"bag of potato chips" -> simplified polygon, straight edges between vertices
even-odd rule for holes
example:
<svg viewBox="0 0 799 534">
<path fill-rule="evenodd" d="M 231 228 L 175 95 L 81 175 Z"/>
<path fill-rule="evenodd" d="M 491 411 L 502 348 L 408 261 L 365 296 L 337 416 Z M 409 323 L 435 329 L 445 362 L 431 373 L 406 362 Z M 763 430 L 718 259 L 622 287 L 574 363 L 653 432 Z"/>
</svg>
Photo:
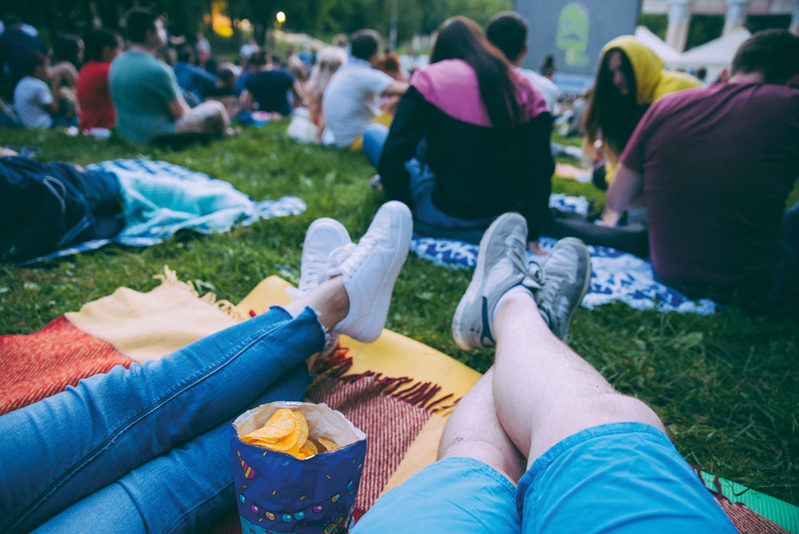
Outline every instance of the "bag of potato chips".
<svg viewBox="0 0 799 534">
<path fill-rule="evenodd" d="M 354 505 L 366 451 L 366 436 L 340 413 L 323 404 L 295 402 L 275 402 L 260 406 L 241 415 L 233 422 L 232 451 L 237 502 L 243 534 L 297 533 L 342 534 L 352 527 Z"/>
</svg>

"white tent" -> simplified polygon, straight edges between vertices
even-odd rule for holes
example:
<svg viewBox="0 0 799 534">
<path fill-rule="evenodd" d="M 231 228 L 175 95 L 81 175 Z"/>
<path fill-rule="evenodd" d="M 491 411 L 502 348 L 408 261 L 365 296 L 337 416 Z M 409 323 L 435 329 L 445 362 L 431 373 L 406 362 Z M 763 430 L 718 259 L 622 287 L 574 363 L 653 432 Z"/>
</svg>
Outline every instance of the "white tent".
<svg viewBox="0 0 799 534">
<path fill-rule="evenodd" d="M 638 26 L 635 31 L 635 37 L 644 44 L 655 52 L 664 62 L 668 67 L 680 58 L 680 53 L 673 48 L 644 26 Z"/>
<path fill-rule="evenodd" d="M 679 67 L 691 70 L 705 67 L 708 71 L 708 80 L 712 80 L 719 74 L 722 69 L 729 67 L 736 52 L 740 45 L 752 35 L 746 28 L 740 28 L 728 34 L 704 44 L 691 49 L 680 55 L 678 59 L 670 64 L 674 67 Z"/>
</svg>

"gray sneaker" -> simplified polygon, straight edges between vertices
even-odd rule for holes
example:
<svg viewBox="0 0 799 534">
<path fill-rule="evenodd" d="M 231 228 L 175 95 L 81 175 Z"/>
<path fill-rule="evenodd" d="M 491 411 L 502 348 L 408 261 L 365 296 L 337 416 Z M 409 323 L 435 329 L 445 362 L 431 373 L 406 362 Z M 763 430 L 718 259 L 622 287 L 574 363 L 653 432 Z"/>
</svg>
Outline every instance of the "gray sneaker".
<svg viewBox="0 0 799 534">
<path fill-rule="evenodd" d="M 481 239 L 476 267 L 472 280 L 459 303 L 452 321 L 452 334 L 457 345 L 465 350 L 494 346 L 495 342 L 492 324 L 494 311 L 499 298 L 510 289 L 525 282 L 527 278 L 526 246 L 527 242 L 527 227 L 525 219 L 517 213 L 506 213 L 496 219 L 486 231 Z"/>
<path fill-rule="evenodd" d="M 590 285 L 591 273 L 591 262 L 589 253 L 584 243 L 576 238 L 570 237 L 559 240 L 549 253 L 541 265 L 538 273 L 530 273 L 534 278 L 540 281 L 541 287 L 535 294 L 535 300 L 541 313 L 552 331 L 557 337 L 566 342 L 571 321 Z M 536 270 L 536 265 L 532 264 L 531 269 Z"/>
</svg>

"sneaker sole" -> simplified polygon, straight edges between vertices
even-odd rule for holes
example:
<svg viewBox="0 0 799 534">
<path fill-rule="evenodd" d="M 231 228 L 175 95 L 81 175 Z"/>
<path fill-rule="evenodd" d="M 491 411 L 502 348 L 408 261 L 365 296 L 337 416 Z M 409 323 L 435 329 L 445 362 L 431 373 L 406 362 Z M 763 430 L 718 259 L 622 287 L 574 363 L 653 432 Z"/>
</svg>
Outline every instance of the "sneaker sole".
<svg viewBox="0 0 799 534">
<path fill-rule="evenodd" d="M 398 229 L 400 236 L 400 242 L 395 254 L 391 259 L 392 268 L 388 270 L 381 281 L 380 288 L 389 288 L 389 290 L 381 290 L 376 294 L 369 311 L 370 319 L 357 335 L 349 336 L 365 343 L 370 343 L 379 338 L 385 324 L 391 297 L 393 292 L 393 287 L 409 252 L 410 243 L 412 235 L 412 216 L 408 207 L 400 202 L 394 201 L 388 204 L 395 203 L 401 205 L 404 210 L 397 210 L 396 217 L 392 217 L 392 226 Z M 381 314 L 376 315 L 375 310 L 385 309 L 385 315 Z"/>
<path fill-rule="evenodd" d="M 580 294 L 575 305 L 567 317 L 566 325 L 567 326 L 561 338 L 564 343 L 568 343 L 568 337 L 572 319 L 589 289 L 592 276 L 592 267 L 590 254 L 582 241 L 576 238 L 564 238 L 564 241 L 576 242 L 583 246 L 580 247 L 586 260 L 587 271 Z"/>
<path fill-rule="evenodd" d="M 480 251 L 486 250 L 488 242 L 501 225 L 497 222 L 504 222 L 503 218 L 498 218 L 485 232 L 480 241 L 477 261 L 475 271 L 472 280 L 467 288 L 456 309 L 452 322 L 451 329 L 453 338 L 458 346 L 464 350 L 471 350 L 479 347 L 472 344 L 464 334 L 464 320 L 466 313 L 476 305 L 472 302 L 479 296 L 482 286 L 482 278 L 485 270 L 486 258 L 484 254 L 480 254 Z M 519 214 L 518 217 L 524 220 Z"/>
</svg>

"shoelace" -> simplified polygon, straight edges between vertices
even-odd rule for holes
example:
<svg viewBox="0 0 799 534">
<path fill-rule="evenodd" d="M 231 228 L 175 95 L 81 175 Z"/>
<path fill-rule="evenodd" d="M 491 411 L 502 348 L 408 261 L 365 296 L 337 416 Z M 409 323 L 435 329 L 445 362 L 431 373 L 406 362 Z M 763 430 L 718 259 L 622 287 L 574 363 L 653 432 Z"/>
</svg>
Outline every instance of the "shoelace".
<svg viewBox="0 0 799 534">
<path fill-rule="evenodd" d="M 557 310 L 550 307 L 554 306 L 562 309 L 563 301 L 558 302 L 556 298 L 560 293 L 560 290 L 564 277 L 556 271 L 550 273 L 545 283 L 543 283 L 543 273 L 539 266 L 539 271 L 542 281 L 540 290 L 536 295 L 536 301 L 539 305 L 539 310 L 545 317 L 551 328 L 555 326 L 551 322 L 561 316 L 564 310 L 560 309 Z"/>
<path fill-rule="evenodd" d="M 535 294 L 543 285 L 543 276 L 540 265 L 535 262 L 527 263 L 526 248 L 526 236 L 520 231 L 514 230 L 506 236 L 504 242 L 507 246 L 510 253 L 508 256 L 512 263 L 516 266 L 527 275 L 521 280 L 521 285 L 531 290 Z"/>
<path fill-rule="evenodd" d="M 350 243 L 333 250 L 327 258 L 317 259 L 314 264 L 328 265 L 327 269 L 318 269 L 318 279 L 309 281 L 313 288 L 331 277 L 333 272 L 351 255 L 353 250 L 357 245 Z M 295 299 L 307 293 L 307 291 L 300 291 L 299 288 L 287 288 L 286 293 L 290 296 Z"/>
<path fill-rule="evenodd" d="M 544 285 L 543 272 L 540 264 L 534 261 L 528 263 L 526 276 L 522 281 L 522 285 L 533 291 L 534 295 L 545 286 Z"/>
<path fill-rule="evenodd" d="M 357 249 L 357 245 L 353 243 L 348 243 L 348 244 L 333 250 L 327 260 L 328 265 L 327 269 L 320 273 L 320 283 L 339 273 L 340 275 L 340 268 L 342 264 L 353 256 L 353 252 Z"/>
</svg>

